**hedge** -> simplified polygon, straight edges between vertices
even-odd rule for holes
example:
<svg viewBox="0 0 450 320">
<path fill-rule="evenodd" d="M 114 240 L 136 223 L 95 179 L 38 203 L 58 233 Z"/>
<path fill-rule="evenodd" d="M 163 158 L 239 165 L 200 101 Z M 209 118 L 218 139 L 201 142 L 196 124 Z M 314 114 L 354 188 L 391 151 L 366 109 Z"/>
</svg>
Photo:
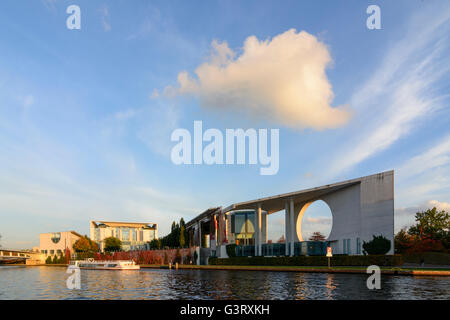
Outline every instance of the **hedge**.
<svg viewBox="0 0 450 320">
<path fill-rule="evenodd" d="M 209 257 L 209 265 L 237 265 L 260 266 L 328 266 L 328 258 L 324 256 L 295 256 L 293 257 L 243 257 L 221 258 Z M 386 266 L 398 266 L 403 264 L 402 255 L 364 255 L 358 256 L 336 255 L 331 258 L 331 266 L 367 266 L 371 265 Z"/>
<path fill-rule="evenodd" d="M 422 253 L 418 253 L 402 254 L 404 262 L 409 263 L 416 263 L 418 264 L 422 262 L 422 261 L 426 264 L 447 265 L 450 265 L 450 253 L 432 252 L 426 252 Z"/>
</svg>

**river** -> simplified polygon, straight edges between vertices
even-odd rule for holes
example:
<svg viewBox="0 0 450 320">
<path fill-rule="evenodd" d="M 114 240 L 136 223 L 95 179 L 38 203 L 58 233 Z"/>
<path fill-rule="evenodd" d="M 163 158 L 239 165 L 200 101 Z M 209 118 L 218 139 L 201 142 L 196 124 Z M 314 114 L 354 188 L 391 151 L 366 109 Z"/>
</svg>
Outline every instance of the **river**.
<svg viewBox="0 0 450 320">
<path fill-rule="evenodd" d="M 71 290 L 66 287 L 66 280 L 69 276 L 64 267 L 56 267 L 36 266 L 32 267 L 18 266 L 0 266 L 0 299 L 222 299 L 279 299 L 286 300 L 309 299 L 444 299 L 450 300 L 450 277 L 418 277 L 381 275 L 381 290 L 369 290 L 366 286 L 367 276 L 362 274 L 341 274 L 253 271 L 187 270 L 145 269 L 134 271 L 81 270 L 81 290 Z"/>
</svg>

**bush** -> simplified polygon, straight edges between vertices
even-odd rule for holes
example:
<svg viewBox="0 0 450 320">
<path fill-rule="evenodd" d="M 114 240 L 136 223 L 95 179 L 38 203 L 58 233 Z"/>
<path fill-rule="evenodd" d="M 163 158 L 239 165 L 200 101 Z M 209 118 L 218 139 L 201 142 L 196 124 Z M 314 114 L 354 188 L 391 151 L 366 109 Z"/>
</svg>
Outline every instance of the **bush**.
<svg viewBox="0 0 450 320">
<path fill-rule="evenodd" d="M 391 246 L 391 241 L 381 235 L 380 236 L 376 236 L 374 235 L 372 240 L 368 242 L 363 242 L 363 249 L 364 254 L 375 255 L 381 255 L 385 254 L 390 250 Z"/>
<path fill-rule="evenodd" d="M 225 265 L 270 266 L 328 266 L 328 258 L 324 256 L 295 256 L 293 257 L 243 257 L 221 258 L 209 257 L 209 265 Z M 367 266 L 371 265 L 386 266 L 397 266 L 403 264 L 402 255 L 376 255 L 356 256 L 340 255 L 331 257 L 331 266 Z"/>
<path fill-rule="evenodd" d="M 228 257 L 236 257 L 236 246 L 238 245 L 234 244 L 230 244 L 226 245 L 226 250 Z"/>
<path fill-rule="evenodd" d="M 404 262 L 411 263 L 415 263 L 419 264 L 419 263 L 423 262 L 427 264 L 444 265 L 450 265 L 450 254 L 448 253 L 436 252 L 424 252 L 420 253 L 411 253 L 403 254 L 403 258 Z"/>
<path fill-rule="evenodd" d="M 61 264 L 66 264 L 66 259 L 64 255 L 62 254 L 61 254 L 58 259 L 58 263 Z"/>
<path fill-rule="evenodd" d="M 52 259 L 51 256 L 48 256 L 45 261 L 46 264 L 51 264 L 52 263 Z"/>
</svg>

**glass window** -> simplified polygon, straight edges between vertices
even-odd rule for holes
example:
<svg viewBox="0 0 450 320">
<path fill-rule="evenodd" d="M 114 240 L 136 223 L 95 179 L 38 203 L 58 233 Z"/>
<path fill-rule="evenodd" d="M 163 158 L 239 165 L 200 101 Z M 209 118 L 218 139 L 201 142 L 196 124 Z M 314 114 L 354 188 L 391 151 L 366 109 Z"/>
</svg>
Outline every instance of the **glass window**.
<svg viewBox="0 0 450 320">
<path fill-rule="evenodd" d="M 137 231 L 138 230 L 134 229 L 132 231 L 132 239 L 133 241 L 137 241 Z"/>
<path fill-rule="evenodd" d="M 98 240 L 97 241 L 101 240 L 100 237 L 100 230 L 101 229 L 97 228 L 95 230 L 94 236 L 94 240 Z"/>
<path fill-rule="evenodd" d="M 131 240 L 130 239 L 130 232 L 129 228 L 123 228 L 122 231 L 122 240 L 127 241 Z"/>
</svg>

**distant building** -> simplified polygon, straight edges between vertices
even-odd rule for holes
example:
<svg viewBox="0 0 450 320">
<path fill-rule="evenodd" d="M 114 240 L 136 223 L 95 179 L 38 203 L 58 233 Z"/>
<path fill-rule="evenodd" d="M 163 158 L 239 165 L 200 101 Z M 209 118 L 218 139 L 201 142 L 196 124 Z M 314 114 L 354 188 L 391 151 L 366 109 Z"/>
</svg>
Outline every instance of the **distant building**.
<svg viewBox="0 0 450 320">
<path fill-rule="evenodd" d="M 74 243 L 83 236 L 74 231 L 64 231 L 66 232 L 42 233 L 40 235 L 40 242 L 39 251 L 47 256 L 61 255 L 65 252 L 66 248 L 69 249 L 71 254 L 74 252 L 73 247 Z"/>
<path fill-rule="evenodd" d="M 104 251 L 104 238 L 113 237 L 120 239 L 122 242 L 122 249 L 126 251 L 131 250 L 142 250 L 149 249 L 149 242 L 157 238 L 157 224 L 153 223 L 122 222 L 95 221 L 90 221 L 90 238 L 97 243 L 101 251 Z"/>
</svg>

